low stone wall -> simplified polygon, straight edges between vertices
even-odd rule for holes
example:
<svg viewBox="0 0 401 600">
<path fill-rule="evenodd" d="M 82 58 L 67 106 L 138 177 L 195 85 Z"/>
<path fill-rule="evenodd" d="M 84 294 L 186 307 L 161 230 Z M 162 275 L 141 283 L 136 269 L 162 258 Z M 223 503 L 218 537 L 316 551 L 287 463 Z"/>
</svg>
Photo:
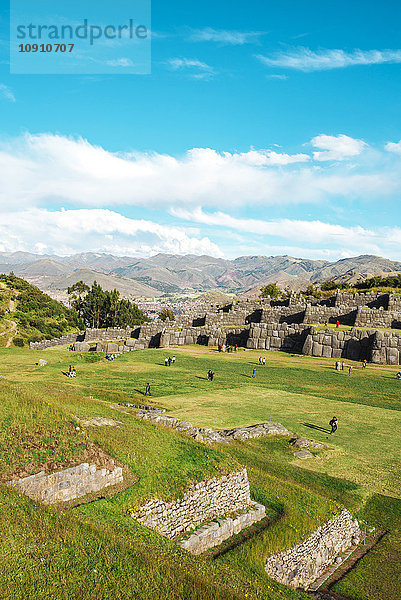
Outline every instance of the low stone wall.
<svg viewBox="0 0 401 600">
<path fill-rule="evenodd" d="M 123 481 L 122 467 L 115 467 L 113 471 L 104 468 L 99 469 L 93 464 L 83 463 L 77 466 L 48 475 L 43 472 L 24 478 L 10 481 L 7 485 L 35 500 L 48 504 L 72 500 L 121 482 Z"/>
<path fill-rule="evenodd" d="M 189 489 L 182 499 L 167 503 L 161 500 L 153 499 L 133 513 L 133 517 L 143 524 L 170 538 L 175 538 L 195 529 L 207 521 L 242 511 L 249 508 L 252 503 L 250 496 L 249 483 L 246 469 L 239 472 L 234 472 L 220 478 L 214 478 L 194 484 Z"/>
<path fill-rule="evenodd" d="M 337 560 L 341 562 L 339 555 L 353 545 L 359 543 L 361 533 L 358 523 L 346 509 L 339 516 L 320 527 L 304 541 L 293 548 L 272 556 L 268 558 L 265 567 L 267 574 L 273 579 L 291 587 L 307 589 L 325 570 L 329 566 Z"/>
<path fill-rule="evenodd" d="M 237 534 L 245 528 L 259 521 L 265 517 L 265 506 L 257 503 L 251 503 L 249 510 L 231 518 L 218 519 L 205 525 L 196 531 L 186 539 L 179 542 L 180 546 L 195 555 L 201 554 L 210 548 L 218 545 L 235 534 Z"/>
</svg>

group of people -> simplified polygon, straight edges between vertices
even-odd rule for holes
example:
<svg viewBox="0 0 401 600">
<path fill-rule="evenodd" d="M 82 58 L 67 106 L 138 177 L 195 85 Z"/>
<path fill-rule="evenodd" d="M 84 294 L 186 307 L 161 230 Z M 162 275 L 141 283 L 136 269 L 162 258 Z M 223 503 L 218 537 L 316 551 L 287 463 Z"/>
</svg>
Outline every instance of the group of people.
<svg viewBox="0 0 401 600">
<path fill-rule="evenodd" d="M 107 359 L 105 360 L 112 361 L 116 358 L 117 358 L 118 355 L 114 354 L 106 354 L 105 358 Z"/>
<path fill-rule="evenodd" d="M 232 345 L 218 344 L 218 352 L 226 352 L 228 353 L 233 352 L 237 352 L 238 348 L 238 344 Z"/>
<path fill-rule="evenodd" d="M 76 377 L 76 371 L 75 367 L 70 365 L 69 368 L 68 375 L 70 378 L 75 377 Z"/>
<path fill-rule="evenodd" d="M 345 365 L 344 361 L 336 361 L 335 366 L 336 371 L 339 371 L 344 370 L 345 366 Z M 350 364 L 348 367 L 348 375 L 350 376 L 352 372 L 352 367 Z"/>
<path fill-rule="evenodd" d="M 208 373 L 207 374 L 207 378 L 209 381 L 213 381 L 213 380 L 215 373 L 211 370 L 209 369 Z"/>
<path fill-rule="evenodd" d="M 264 366 L 266 363 L 266 358 L 264 357 L 259 357 L 259 364 Z"/>
<path fill-rule="evenodd" d="M 165 366 L 171 366 L 171 364 L 174 364 L 176 359 L 174 355 L 173 357 L 166 357 L 164 362 Z"/>
</svg>

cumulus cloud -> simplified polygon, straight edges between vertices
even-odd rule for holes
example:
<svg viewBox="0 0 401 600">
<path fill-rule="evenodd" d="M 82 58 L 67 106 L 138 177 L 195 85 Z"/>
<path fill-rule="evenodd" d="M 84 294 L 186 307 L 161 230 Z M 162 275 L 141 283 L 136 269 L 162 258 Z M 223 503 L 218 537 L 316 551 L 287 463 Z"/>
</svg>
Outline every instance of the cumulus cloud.
<svg viewBox="0 0 401 600">
<path fill-rule="evenodd" d="M 202 29 L 192 30 L 188 37 L 187 36 L 188 41 L 197 42 L 214 42 L 226 45 L 242 45 L 250 43 L 260 43 L 260 37 L 266 33 L 251 31 L 246 32 L 231 30 L 217 30 L 209 27 Z"/>
<path fill-rule="evenodd" d="M 388 142 L 385 146 L 385 149 L 390 152 L 397 154 L 401 154 L 401 141 L 400 141 L 396 143 L 392 142 Z"/>
<path fill-rule="evenodd" d="M 314 152 L 313 156 L 316 161 L 325 161 L 334 160 L 339 161 L 348 159 L 359 155 L 368 145 L 362 140 L 352 138 L 346 135 L 331 136 L 327 135 L 318 135 L 311 140 L 311 144 L 316 148 L 320 149 L 320 151 Z"/>
<path fill-rule="evenodd" d="M 8 86 L 4 84 L 0 84 L 0 97 L 1 97 L 14 103 L 17 101 L 13 92 Z"/>
<path fill-rule="evenodd" d="M 155 153 L 112 153 L 85 140 L 47 134 L 27 135 L 0 143 L 0 207 L 18 206 L 22 211 L 25 207 L 67 204 L 74 207 L 148 206 L 152 208 L 181 205 L 227 206 L 278 205 L 297 203 L 317 203 L 333 198 L 383 198 L 399 193 L 401 176 L 399 162 L 375 169 L 348 169 L 340 163 L 325 169 L 323 161 L 311 166 L 307 154 L 288 154 L 262 150 L 253 150 L 243 153 L 218 152 L 209 148 L 195 148 L 178 157 Z M 329 153 L 338 160 L 352 150 L 334 149 L 336 137 L 333 144 L 321 154 Z"/>
<path fill-rule="evenodd" d="M 401 49 L 369 50 L 365 51 L 358 49 L 351 52 L 347 52 L 341 49 L 322 49 L 315 51 L 305 47 L 295 47 L 287 50 L 278 52 L 271 56 L 257 55 L 257 58 L 265 65 L 271 67 L 298 70 L 308 72 L 341 68 L 352 66 L 359 66 L 401 62 Z"/>
<path fill-rule="evenodd" d="M 394 254 L 401 251 L 401 227 L 387 227 L 366 229 L 360 226 L 345 227 L 337 224 L 326 223 L 319 220 L 308 221 L 304 220 L 281 219 L 268 221 L 256 219 L 238 218 L 222 212 L 205 213 L 202 208 L 198 207 L 193 210 L 175 208 L 171 211 L 174 216 L 196 223 L 226 228 L 272 238 L 281 238 L 299 243 L 303 243 L 310 247 L 323 244 L 331 245 L 331 252 L 338 256 L 339 252 L 346 257 L 356 253 L 389 254 Z M 288 246 L 289 253 L 294 255 L 299 248 Z"/>
<path fill-rule="evenodd" d="M 19 250 L 64 255 L 82 251 L 110 252 L 117 255 L 142 256 L 149 256 L 159 252 L 178 254 L 206 254 L 221 257 L 223 251 L 207 237 L 196 238 L 189 235 L 183 227 L 164 225 L 141 219 L 131 219 L 111 210 L 95 209 L 60 210 L 52 211 L 34 208 L 22 213 L 6 212 L 2 214 L 0 225 L 0 251 L 15 251 Z M 37 239 L 44 240 L 38 243 Z"/>
</svg>

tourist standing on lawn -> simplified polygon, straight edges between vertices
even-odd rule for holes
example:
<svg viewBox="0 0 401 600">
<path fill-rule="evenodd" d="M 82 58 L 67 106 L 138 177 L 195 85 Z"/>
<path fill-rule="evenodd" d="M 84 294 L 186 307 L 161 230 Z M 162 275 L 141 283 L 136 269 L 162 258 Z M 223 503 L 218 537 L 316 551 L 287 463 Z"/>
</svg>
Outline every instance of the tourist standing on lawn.
<svg viewBox="0 0 401 600">
<path fill-rule="evenodd" d="M 336 417 L 334 416 L 330 422 L 329 423 L 330 427 L 331 425 L 331 429 L 330 434 L 334 434 L 337 429 L 338 425 L 338 421 Z"/>
<path fill-rule="evenodd" d="M 149 396 L 153 395 L 151 393 L 150 387 L 150 384 L 148 383 L 147 382 L 146 387 L 145 396 L 149 395 Z"/>
<path fill-rule="evenodd" d="M 255 368 L 253 369 L 252 378 L 254 378 L 256 377 L 256 369 Z"/>
</svg>

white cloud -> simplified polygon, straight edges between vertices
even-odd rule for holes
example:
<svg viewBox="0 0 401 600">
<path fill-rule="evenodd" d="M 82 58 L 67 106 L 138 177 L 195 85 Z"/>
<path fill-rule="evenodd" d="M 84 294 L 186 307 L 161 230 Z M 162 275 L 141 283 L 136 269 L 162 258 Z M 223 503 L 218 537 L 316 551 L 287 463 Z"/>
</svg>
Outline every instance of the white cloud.
<svg viewBox="0 0 401 600">
<path fill-rule="evenodd" d="M 13 92 L 8 86 L 4 84 L 0 84 L 0 96 L 14 103 L 16 102 L 16 99 Z"/>
<path fill-rule="evenodd" d="M 218 30 L 208 27 L 206 28 L 192 31 L 187 39 L 193 42 L 214 42 L 229 45 L 243 45 L 249 43 L 259 43 L 261 36 L 265 34 L 265 32 L 257 32 L 253 31 L 249 32 L 245 32 L 230 30 Z"/>
<path fill-rule="evenodd" d="M 401 141 L 400 141 L 396 143 L 392 142 L 388 142 L 385 146 L 385 149 L 390 152 L 397 154 L 401 154 Z"/>
<path fill-rule="evenodd" d="M 173 59 L 169 59 L 166 63 L 171 70 L 176 71 L 181 71 L 193 78 L 202 79 L 209 79 L 213 77 L 216 73 L 213 67 L 204 62 L 197 59 L 179 58 L 175 58 Z"/>
<path fill-rule="evenodd" d="M 268 80 L 269 79 L 282 80 L 287 80 L 288 78 L 288 76 L 283 74 L 270 74 L 272 75 L 267 75 Z"/>
<path fill-rule="evenodd" d="M 384 199 L 399 193 L 401 178 L 399 161 L 394 162 L 389 154 L 387 163 L 365 169 L 364 165 L 350 169 L 340 163 L 326 167 L 322 161 L 317 165 L 309 164 L 307 153 L 292 155 L 264 150 L 253 150 L 243 153 L 221 153 L 209 148 L 194 148 L 180 157 L 153 153 L 111 153 L 84 140 L 48 134 L 24 136 L 0 143 L 0 207 L 16 206 L 21 210 L 28 206 L 60 205 L 65 203 L 72 207 L 148 206 L 152 208 L 181 205 L 227 206 L 278 205 L 293 203 L 315 203 L 325 201 L 333 197 L 342 198 Z M 337 147 L 341 140 L 328 136 L 333 142 L 331 148 L 320 153 L 338 158 L 351 155 L 351 150 Z"/>
<path fill-rule="evenodd" d="M 305 244 L 309 250 L 315 246 L 324 244 L 331 246 L 330 250 L 323 250 L 319 247 L 317 256 L 323 257 L 322 252 L 330 252 L 338 256 L 340 251 L 344 256 L 366 253 L 392 255 L 397 259 L 401 250 L 401 227 L 383 227 L 375 229 L 367 229 L 360 226 L 345 227 L 341 225 L 327 223 L 317 220 L 312 221 L 284 219 L 267 221 L 258 219 L 238 218 L 222 212 L 206 213 L 199 207 L 193 210 L 175 208 L 170 211 L 175 217 L 197 223 L 231 229 L 246 233 L 275 238 L 282 238 L 288 241 Z M 302 248 L 287 246 L 290 254 L 302 254 Z"/>
<path fill-rule="evenodd" d="M 109 66 L 116 67 L 131 67 L 135 66 L 131 59 L 127 58 L 118 58 L 120 59 L 110 60 L 106 61 Z"/>
<path fill-rule="evenodd" d="M 286 165 L 305 162 L 309 161 L 311 157 L 309 155 L 300 153 L 299 154 L 291 155 L 284 153 L 278 153 L 274 151 L 261 150 L 259 151 L 252 150 L 246 153 L 234 154 L 225 153 L 225 156 L 234 161 L 238 161 L 239 163 L 246 164 L 253 166 L 269 166 Z"/>
<path fill-rule="evenodd" d="M 184 228 L 160 224 L 141 219 L 139 220 L 128 218 L 114 211 L 101 209 L 88 209 L 49 211 L 42 209 L 31 209 L 22 213 L 4 212 L 1 217 L 0 228 L 0 251 L 14 251 L 18 250 L 65 255 L 80 251 L 89 251 L 108 252 L 118 255 L 133 255 L 148 256 L 160 252 L 179 254 L 206 254 L 221 257 L 222 253 L 218 246 L 206 237 L 199 238 L 191 237 Z M 37 243 L 38 238 L 46 242 Z"/>
<path fill-rule="evenodd" d="M 352 138 L 344 134 L 336 136 L 322 135 L 315 136 L 311 141 L 312 146 L 321 150 L 313 153 L 314 160 L 319 161 L 323 161 L 334 160 L 339 161 L 348 159 L 359 155 L 368 145 L 362 140 Z"/>
<path fill-rule="evenodd" d="M 355 66 L 369 65 L 389 63 L 401 63 L 401 49 L 389 50 L 369 50 L 365 51 L 358 49 L 351 52 L 347 52 L 341 49 L 322 49 L 315 51 L 305 47 L 295 47 L 287 50 L 278 52 L 271 56 L 257 55 L 257 58 L 264 64 L 270 67 L 300 70 L 306 72 L 325 70 Z"/>
</svg>

